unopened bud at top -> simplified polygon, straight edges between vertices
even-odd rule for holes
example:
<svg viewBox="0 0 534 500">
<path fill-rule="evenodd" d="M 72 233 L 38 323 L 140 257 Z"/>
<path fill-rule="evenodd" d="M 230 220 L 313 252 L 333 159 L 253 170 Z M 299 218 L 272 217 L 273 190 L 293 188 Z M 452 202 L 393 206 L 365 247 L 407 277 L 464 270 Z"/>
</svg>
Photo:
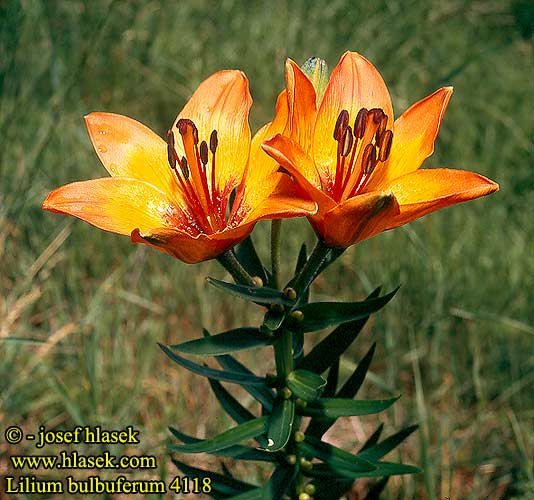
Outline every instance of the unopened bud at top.
<svg viewBox="0 0 534 500">
<path fill-rule="evenodd" d="M 303 64 L 301 68 L 304 73 L 309 79 L 313 85 L 316 93 L 316 100 L 318 106 L 321 101 L 329 79 L 328 67 L 326 61 L 317 57 L 311 57 Z"/>
</svg>

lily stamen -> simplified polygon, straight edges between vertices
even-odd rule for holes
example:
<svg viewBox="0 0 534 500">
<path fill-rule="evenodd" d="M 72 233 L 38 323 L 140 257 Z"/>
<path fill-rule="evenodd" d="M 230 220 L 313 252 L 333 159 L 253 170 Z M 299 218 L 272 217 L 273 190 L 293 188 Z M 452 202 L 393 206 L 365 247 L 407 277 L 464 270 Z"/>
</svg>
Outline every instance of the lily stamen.
<svg viewBox="0 0 534 500">
<path fill-rule="evenodd" d="M 376 108 L 371 109 L 361 108 L 355 118 L 353 131 L 347 124 L 350 117 L 345 109 L 340 112 L 334 130 L 334 139 L 338 142 L 336 164 L 336 173 L 331 194 L 338 202 L 353 196 L 364 187 L 379 162 L 384 162 L 388 157 L 390 152 L 393 133 L 391 130 L 386 130 L 388 118 L 382 109 Z M 350 160 L 346 160 L 350 152 Z"/>
</svg>

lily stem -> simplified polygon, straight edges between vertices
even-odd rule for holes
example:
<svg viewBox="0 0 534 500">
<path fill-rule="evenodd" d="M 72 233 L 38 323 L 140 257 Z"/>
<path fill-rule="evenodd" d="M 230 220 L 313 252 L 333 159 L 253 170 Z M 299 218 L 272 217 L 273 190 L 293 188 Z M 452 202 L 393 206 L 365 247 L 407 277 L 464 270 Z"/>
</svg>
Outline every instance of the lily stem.
<svg viewBox="0 0 534 500">
<path fill-rule="evenodd" d="M 308 259 L 301 271 L 294 281 L 293 286 L 299 297 L 303 295 L 317 276 L 329 265 L 343 253 L 344 249 L 340 249 L 327 246 L 326 244 L 319 239 Z"/>
<path fill-rule="evenodd" d="M 244 268 L 230 249 L 224 253 L 218 256 L 217 260 L 231 275 L 237 284 L 238 283 L 248 285 L 252 285 L 252 277 Z"/>
<path fill-rule="evenodd" d="M 280 285 L 280 254 L 281 230 L 282 220 L 272 220 L 271 225 L 271 262 L 272 280 L 272 284 L 273 288 L 279 289 Z"/>
<path fill-rule="evenodd" d="M 291 330 L 283 329 L 279 337 L 273 345 L 275 353 L 275 358 L 277 374 L 277 378 L 282 385 L 285 385 L 285 380 L 291 371 L 293 371 L 293 338 Z"/>
</svg>

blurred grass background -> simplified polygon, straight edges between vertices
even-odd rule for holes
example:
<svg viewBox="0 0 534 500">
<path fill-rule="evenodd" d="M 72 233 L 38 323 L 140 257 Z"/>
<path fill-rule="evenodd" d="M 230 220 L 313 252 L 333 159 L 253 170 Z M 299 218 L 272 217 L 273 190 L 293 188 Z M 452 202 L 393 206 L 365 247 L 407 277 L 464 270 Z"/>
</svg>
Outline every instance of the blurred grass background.
<svg viewBox="0 0 534 500">
<path fill-rule="evenodd" d="M 33 433 L 40 426 L 68 429 L 77 424 L 119 428 L 130 424 L 141 430 L 142 442 L 135 452 L 159 455 L 158 474 L 174 476 L 164 449 L 169 424 L 200 436 L 211 435 L 228 424 L 203 382 L 174 367 L 156 347 L 156 341 L 174 343 L 200 335 L 201 325 L 214 330 L 255 323 L 260 317 L 250 308 L 206 288 L 204 275 L 225 276 L 212 262 L 189 267 L 151 249 L 131 245 L 127 238 L 101 232 L 81 222 L 40 211 L 40 203 L 51 189 L 71 181 L 105 176 L 87 135 L 82 116 L 96 110 L 117 112 L 136 118 L 162 135 L 200 81 L 221 68 L 237 68 L 247 73 L 255 102 L 251 122 L 254 130 L 272 117 L 275 99 L 283 84 L 283 62 L 288 55 L 300 63 L 313 54 L 328 60 L 331 69 L 345 50 L 357 50 L 377 65 L 390 89 L 396 114 L 444 84 L 456 87 L 433 155 L 424 167 L 446 166 L 477 171 L 499 182 L 502 190 L 493 196 L 433 214 L 406 227 L 376 237 L 348 251 L 315 285 L 316 297 L 360 298 L 376 285 L 403 286 L 394 301 L 374 319 L 354 347 L 354 359 L 346 359 L 347 369 L 377 340 L 379 346 L 365 395 L 403 394 L 403 398 L 381 419 L 390 433 L 403 424 L 419 422 L 422 428 L 406 444 L 399 459 L 422 466 L 423 474 L 392 479 L 384 498 L 459 499 L 534 498 L 533 447 L 534 223 L 533 124 L 533 69 L 532 6 L 528 1 L 484 0 L 295 1 L 250 2 L 243 0 L 201 1 L 113 1 L 5 0 L 0 3 L 0 270 L 0 428 L 14 423 Z M 376 417 L 344 422 L 333 439 L 352 447 L 378 423 Z M 305 220 L 287 222 L 284 253 L 294 256 L 302 239 L 314 239 Z M 9 447 L 1 440 L 2 473 L 6 475 L 7 455 L 36 451 L 32 446 Z M 269 224 L 258 224 L 253 236 L 266 254 Z M 248 471 L 249 479 L 258 479 L 262 471 Z"/>
</svg>

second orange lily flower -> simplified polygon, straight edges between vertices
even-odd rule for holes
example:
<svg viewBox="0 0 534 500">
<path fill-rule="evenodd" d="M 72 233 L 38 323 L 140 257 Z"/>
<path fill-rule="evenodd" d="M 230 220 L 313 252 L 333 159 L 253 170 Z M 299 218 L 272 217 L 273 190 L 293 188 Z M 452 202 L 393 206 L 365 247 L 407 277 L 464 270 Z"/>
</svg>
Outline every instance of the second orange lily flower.
<svg viewBox="0 0 534 500">
<path fill-rule="evenodd" d="M 278 164 L 261 150 L 261 144 L 266 132 L 273 134 L 284 130 L 290 117 L 286 99 L 281 99 L 276 119 L 261 130 L 251 142 L 248 116 L 252 101 L 246 77 L 241 71 L 219 71 L 202 82 L 182 111 L 167 134 L 166 141 L 137 121 L 124 116 L 108 113 L 92 113 L 86 117 L 87 127 L 96 152 L 111 177 L 72 183 L 61 187 L 50 193 L 41 206 L 46 210 L 78 217 L 102 229 L 131 236 L 133 242 L 146 243 L 189 263 L 198 262 L 218 256 L 246 237 L 259 219 L 271 219 L 310 215 L 316 211 L 316 205 L 287 175 L 277 172 Z"/>
<path fill-rule="evenodd" d="M 329 246 L 343 248 L 371 237 L 382 231 L 400 226 L 431 212 L 451 205 L 486 195 L 499 189 L 496 183 L 478 174 L 460 170 L 440 169 L 419 169 L 424 160 L 433 153 L 435 140 L 446 108 L 452 93 L 452 87 L 443 87 L 412 106 L 394 122 L 391 100 L 383 79 L 373 65 L 358 53 L 346 52 L 334 69 L 317 110 L 315 90 L 312 83 L 296 64 L 289 59 L 286 64 L 286 91 L 288 96 L 292 96 L 295 109 L 307 110 L 306 120 L 294 120 L 295 127 L 301 128 L 269 138 L 262 144 L 265 151 L 284 167 L 318 205 L 318 212 L 308 218 L 321 240 Z"/>
</svg>

